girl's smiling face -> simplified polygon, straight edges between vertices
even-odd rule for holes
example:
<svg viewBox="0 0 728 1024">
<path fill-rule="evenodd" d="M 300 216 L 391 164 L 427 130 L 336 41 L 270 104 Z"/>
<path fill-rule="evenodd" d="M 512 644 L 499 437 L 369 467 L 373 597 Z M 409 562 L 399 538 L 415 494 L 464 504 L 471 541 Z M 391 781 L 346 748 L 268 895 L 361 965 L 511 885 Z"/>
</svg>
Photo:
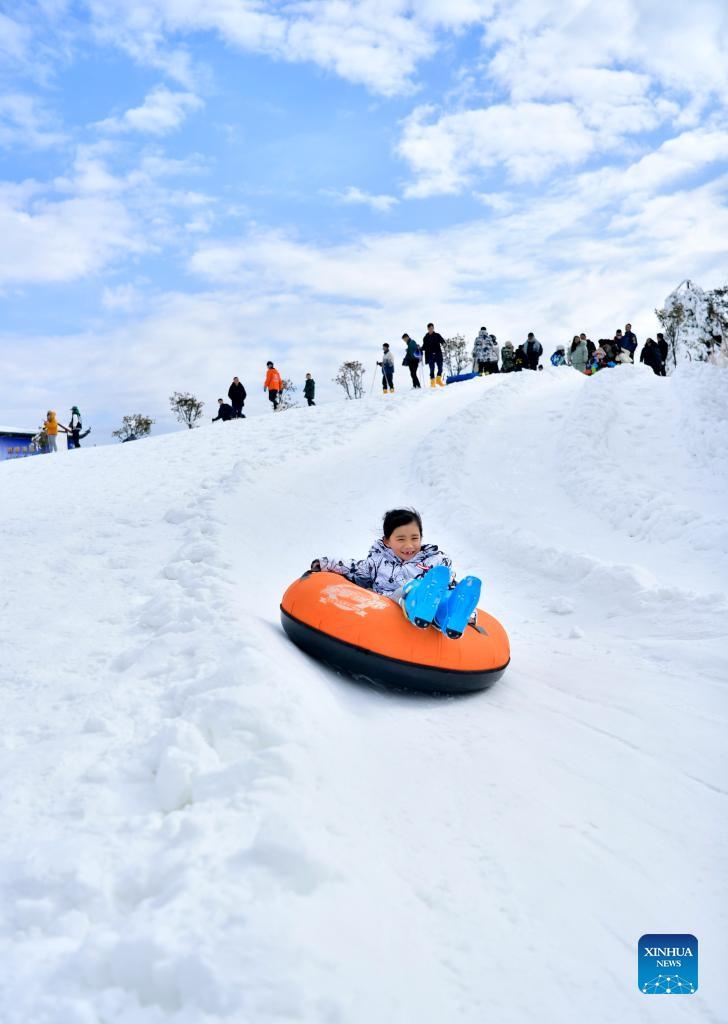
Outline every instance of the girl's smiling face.
<svg viewBox="0 0 728 1024">
<path fill-rule="evenodd" d="M 406 524 L 395 528 L 388 538 L 383 538 L 384 544 L 388 547 L 403 561 L 408 561 L 420 551 L 422 538 L 418 524 L 414 520 Z"/>
</svg>

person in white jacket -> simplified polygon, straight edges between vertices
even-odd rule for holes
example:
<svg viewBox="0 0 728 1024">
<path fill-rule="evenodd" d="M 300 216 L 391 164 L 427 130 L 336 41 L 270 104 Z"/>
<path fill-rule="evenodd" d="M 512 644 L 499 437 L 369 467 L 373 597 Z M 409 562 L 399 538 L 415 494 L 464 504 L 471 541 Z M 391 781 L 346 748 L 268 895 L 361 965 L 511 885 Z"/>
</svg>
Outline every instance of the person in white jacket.
<svg viewBox="0 0 728 1024">
<path fill-rule="evenodd" d="M 382 381 L 383 393 L 394 393 L 394 359 L 390 351 L 389 343 L 384 343 L 382 359 L 377 364 L 382 370 Z"/>
</svg>

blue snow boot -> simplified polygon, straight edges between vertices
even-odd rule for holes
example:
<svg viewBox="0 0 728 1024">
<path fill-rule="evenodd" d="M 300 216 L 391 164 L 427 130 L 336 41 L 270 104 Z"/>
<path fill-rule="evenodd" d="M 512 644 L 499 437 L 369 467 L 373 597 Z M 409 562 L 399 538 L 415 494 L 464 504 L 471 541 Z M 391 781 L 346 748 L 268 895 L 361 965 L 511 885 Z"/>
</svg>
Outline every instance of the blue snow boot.
<svg viewBox="0 0 728 1024">
<path fill-rule="evenodd" d="M 436 612 L 435 623 L 449 639 L 460 639 L 470 619 L 477 607 L 481 592 L 481 581 L 477 577 L 468 576 L 461 580 L 449 594 L 445 594 L 441 603 Z"/>
<path fill-rule="evenodd" d="M 426 628 L 431 625 L 439 605 L 448 588 L 450 577 L 450 569 L 444 565 L 438 565 L 429 570 L 424 577 L 409 581 L 403 588 L 403 597 L 400 602 L 409 621 L 419 628 Z"/>
</svg>

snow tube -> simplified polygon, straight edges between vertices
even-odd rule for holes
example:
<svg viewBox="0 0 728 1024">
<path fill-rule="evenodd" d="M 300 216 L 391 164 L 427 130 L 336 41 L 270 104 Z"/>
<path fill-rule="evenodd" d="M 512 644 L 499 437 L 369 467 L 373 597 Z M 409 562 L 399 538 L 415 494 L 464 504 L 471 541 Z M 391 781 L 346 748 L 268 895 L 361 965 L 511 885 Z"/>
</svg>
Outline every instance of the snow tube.
<svg viewBox="0 0 728 1024">
<path fill-rule="evenodd" d="M 341 575 L 325 572 L 311 572 L 292 583 L 285 592 L 280 606 L 282 626 L 291 640 L 310 655 L 347 674 L 384 686 L 430 693 L 457 694 L 484 690 L 503 674 L 510 660 L 509 640 L 503 626 L 493 617 L 479 609 L 476 626 L 469 625 L 459 640 L 450 640 L 433 627 L 421 631 L 407 621 L 398 605 L 385 596 L 355 585 Z"/>
<path fill-rule="evenodd" d="M 450 384 L 454 383 L 473 379 L 480 375 L 475 372 L 469 372 L 467 373 L 463 373 L 456 375 L 451 375 L 446 378 L 446 384 Z"/>
</svg>

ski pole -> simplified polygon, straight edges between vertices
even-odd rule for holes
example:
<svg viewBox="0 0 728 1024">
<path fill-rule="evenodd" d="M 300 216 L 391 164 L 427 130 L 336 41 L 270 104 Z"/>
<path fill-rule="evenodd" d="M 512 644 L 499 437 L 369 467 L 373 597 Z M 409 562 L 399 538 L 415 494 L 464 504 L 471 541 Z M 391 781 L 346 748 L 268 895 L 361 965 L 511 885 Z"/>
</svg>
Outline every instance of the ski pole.
<svg viewBox="0 0 728 1024">
<path fill-rule="evenodd" d="M 377 371 L 376 368 L 377 364 L 375 362 L 375 370 L 372 376 L 372 381 L 370 386 L 370 390 L 369 394 L 371 395 L 373 391 L 374 383 Z"/>
</svg>

